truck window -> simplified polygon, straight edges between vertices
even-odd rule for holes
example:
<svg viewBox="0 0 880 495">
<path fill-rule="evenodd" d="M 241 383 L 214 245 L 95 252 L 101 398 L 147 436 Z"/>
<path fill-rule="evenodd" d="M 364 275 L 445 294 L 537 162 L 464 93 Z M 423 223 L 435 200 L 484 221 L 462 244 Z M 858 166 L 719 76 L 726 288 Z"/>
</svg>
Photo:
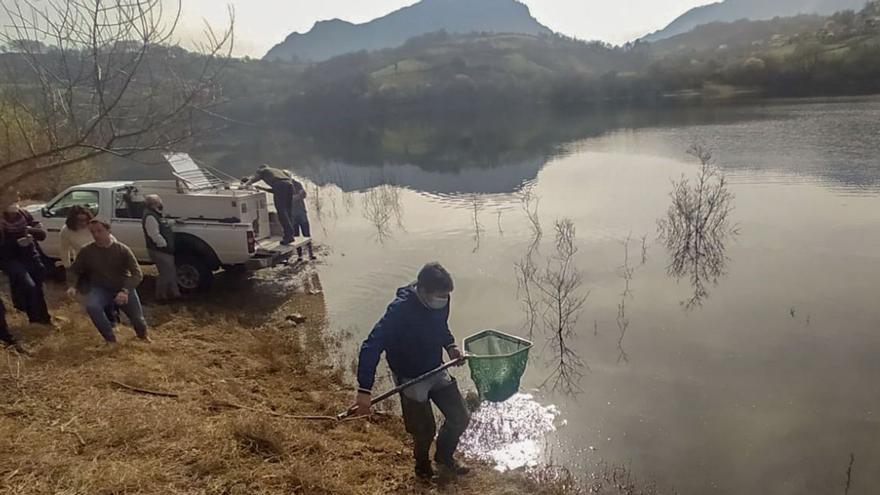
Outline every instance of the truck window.
<svg viewBox="0 0 880 495">
<path fill-rule="evenodd" d="M 137 201 L 133 199 L 134 193 L 128 188 L 117 189 L 114 195 L 114 210 L 115 218 L 126 219 L 141 219 L 145 206 L 144 201 Z"/>
<path fill-rule="evenodd" d="M 90 210 L 93 214 L 97 216 L 99 212 L 99 194 L 97 191 L 85 190 L 74 190 L 65 195 L 48 208 L 48 217 L 66 217 L 72 207 L 77 205 L 84 206 Z"/>
</svg>

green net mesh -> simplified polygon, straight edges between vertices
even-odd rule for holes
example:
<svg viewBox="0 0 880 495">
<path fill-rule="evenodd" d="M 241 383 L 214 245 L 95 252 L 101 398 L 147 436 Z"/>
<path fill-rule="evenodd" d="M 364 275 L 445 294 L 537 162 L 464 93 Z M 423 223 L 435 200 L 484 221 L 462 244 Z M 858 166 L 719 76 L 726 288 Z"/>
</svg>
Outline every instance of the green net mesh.
<svg viewBox="0 0 880 495">
<path fill-rule="evenodd" d="M 518 391 L 521 378 L 525 371 L 528 360 L 528 353 L 533 344 L 529 341 L 493 330 L 486 330 L 464 340 L 465 349 L 468 355 L 468 363 L 472 378 L 482 399 L 494 402 L 501 402 L 510 398 Z"/>
</svg>

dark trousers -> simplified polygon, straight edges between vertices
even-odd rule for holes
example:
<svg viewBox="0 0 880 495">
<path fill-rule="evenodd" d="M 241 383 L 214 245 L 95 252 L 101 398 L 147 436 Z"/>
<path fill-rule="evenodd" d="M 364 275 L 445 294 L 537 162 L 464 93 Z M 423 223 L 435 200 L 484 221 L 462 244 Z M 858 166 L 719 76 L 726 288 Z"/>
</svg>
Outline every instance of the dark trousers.
<svg viewBox="0 0 880 495">
<path fill-rule="evenodd" d="M 280 182 L 272 187 L 274 203 L 283 232 L 283 237 L 285 241 L 291 241 L 294 239 L 293 208 L 293 185 L 288 182 Z"/>
<path fill-rule="evenodd" d="M 5 307 L 1 299 L 0 301 L 0 342 L 2 342 L 11 345 L 16 343 L 15 339 L 9 332 L 7 324 L 5 317 L 6 313 Z"/>
<path fill-rule="evenodd" d="M 431 403 L 435 404 L 444 416 L 444 421 L 441 427 L 437 440 L 435 459 L 441 462 L 447 462 L 451 460 L 461 437 L 470 422 L 470 416 L 465 403 L 458 388 L 457 383 L 455 381 L 442 389 L 431 391 L 429 395 L 429 400 L 425 402 L 418 402 L 408 398 L 404 395 L 400 394 L 403 415 L 406 431 L 412 435 L 414 443 L 414 456 L 417 465 L 426 466 L 430 465 L 429 451 L 435 436 L 436 428 L 434 415 Z"/>
<path fill-rule="evenodd" d="M 17 259 L 3 262 L 2 269 L 10 280 L 13 299 L 17 301 L 17 306 L 26 312 L 31 323 L 47 324 L 51 322 L 43 290 L 43 284 L 45 276 L 45 270 L 41 262 L 34 260 L 21 261 Z"/>
<path fill-rule="evenodd" d="M 294 235 L 297 236 L 311 237 L 310 226 L 308 216 L 306 212 L 293 213 L 293 219 Z M 313 257 L 314 255 L 312 243 L 311 242 L 308 246 L 309 255 Z M 299 257 L 303 257 L 303 250 L 300 246 L 297 251 Z"/>
</svg>

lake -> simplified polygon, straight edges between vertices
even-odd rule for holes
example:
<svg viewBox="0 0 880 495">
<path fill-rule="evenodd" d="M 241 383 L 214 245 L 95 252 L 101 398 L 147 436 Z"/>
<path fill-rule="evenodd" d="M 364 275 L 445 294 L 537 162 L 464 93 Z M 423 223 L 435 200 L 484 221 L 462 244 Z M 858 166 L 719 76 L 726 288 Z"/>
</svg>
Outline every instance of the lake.
<svg viewBox="0 0 880 495">
<path fill-rule="evenodd" d="M 511 467 L 553 461 L 582 476 L 601 462 L 630 466 L 635 475 L 684 494 L 800 493 L 843 493 L 852 454 L 852 494 L 876 493 L 880 484 L 880 115 L 880 98 L 780 101 L 725 106 L 594 113 L 588 116 L 500 118 L 445 126 L 407 122 L 334 137 L 331 132 L 307 138 L 277 129 L 251 132 L 203 147 L 194 155 L 238 175 L 265 161 L 290 168 L 308 181 L 313 234 L 326 249 L 319 270 L 333 330 L 350 337 L 338 354 L 346 365 L 399 286 L 409 283 L 425 261 L 440 260 L 457 279 L 450 325 L 459 339 L 488 327 L 527 336 L 529 325 L 515 267 L 530 253 L 541 269 L 555 250 L 554 223 L 569 218 L 576 230 L 574 264 L 583 277 L 576 294 L 587 295 L 572 337 L 566 341 L 584 364 L 575 396 L 538 388 L 552 374 L 556 360 L 542 321 L 533 330 L 535 345 L 522 390 L 531 394 L 478 412 L 480 424 L 494 424 L 502 441 L 473 437 L 466 443 L 475 455 L 489 456 Z M 733 196 L 728 237 L 705 265 L 670 271 L 673 254 L 658 236 L 658 225 L 672 203 L 673 180 L 696 177 L 700 163 L 685 152 L 696 142 L 711 150 Z M 543 234 L 534 251 L 534 230 L 523 208 L 536 212 Z M 467 388 L 471 386 L 465 370 L 456 372 Z"/>
</svg>

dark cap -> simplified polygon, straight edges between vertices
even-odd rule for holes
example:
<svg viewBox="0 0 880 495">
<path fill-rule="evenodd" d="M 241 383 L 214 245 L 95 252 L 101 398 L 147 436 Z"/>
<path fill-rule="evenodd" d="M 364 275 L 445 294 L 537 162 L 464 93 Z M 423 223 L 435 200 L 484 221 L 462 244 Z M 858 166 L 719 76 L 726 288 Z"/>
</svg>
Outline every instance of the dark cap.
<svg viewBox="0 0 880 495">
<path fill-rule="evenodd" d="M 417 280 L 418 287 L 425 293 L 429 293 L 452 292 L 454 288 L 453 280 L 450 274 L 443 266 L 436 262 L 427 263 L 420 271 Z"/>
</svg>

